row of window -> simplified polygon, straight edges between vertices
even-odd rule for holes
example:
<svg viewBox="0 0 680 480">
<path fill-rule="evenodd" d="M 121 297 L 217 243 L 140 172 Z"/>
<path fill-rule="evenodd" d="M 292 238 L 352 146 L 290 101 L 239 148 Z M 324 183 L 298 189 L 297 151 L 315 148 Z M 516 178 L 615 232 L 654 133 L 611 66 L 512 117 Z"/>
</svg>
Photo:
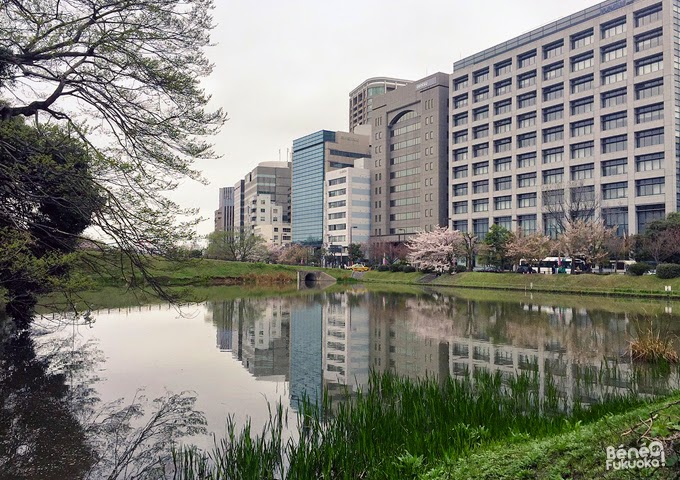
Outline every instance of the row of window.
<svg viewBox="0 0 680 480">
<path fill-rule="evenodd" d="M 641 172 L 664 169 L 664 154 L 660 152 L 635 156 L 635 172 Z M 627 157 L 601 162 L 601 173 L 603 177 L 625 174 L 627 173 L 628 161 Z M 571 181 L 593 178 L 594 174 L 594 163 L 570 166 Z M 536 166 L 536 153 L 517 155 L 517 168 Z M 511 156 L 493 160 L 494 172 L 511 171 L 512 163 Z M 473 176 L 489 174 L 489 161 L 483 161 L 472 164 L 470 168 Z M 544 151 L 543 163 L 552 163 L 560 159 L 563 152 L 559 149 L 552 149 Z M 467 178 L 468 174 L 468 165 L 455 166 L 452 171 L 453 179 Z M 536 172 L 518 175 L 518 187 L 521 179 L 528 181 L 531 177 L 535 179 Z M 530 186 L 534 184 L 520 186 Z"/>
<path fill-rule="evenodd" d="M 661 20 L 662 16 L 662 3 L 634 13 L 636 27 L 645 26 Z M 609 21 L 600 25 L 600 35 L 602 39 L 608 39 L 626 32 L 626 17 L 622 16 L 614 20 Z M 594 42 L 594 31 L 592 27 L 583 31 L 574 34 L 569 37 L 572 50 L 584 47 Z M 542 47 L 542 59 L 551 59 L 563 54 L 565 42 L 563 38 Z M 518 55 L 516 59 L 518 70 L 536 64 L 538 52 L 536 48 Z M 505 59 L 494 64 L 492 69 L 495 77 L 511 73 L 513 59 Z M 472 73 L 472 83 L 478 84 L 489 80 L 490 68 L 486 67 Z M 468 75 L 464 75 L 453 80 L 453 90 L 457 91 L 469 87 Z M 643 37 L 654 36 L 656 32 L 646 32 L 646 34 L 635 36 L 636 46 Z M 617 50 L 619 43 L 602 48 L 608 52 Z M 581 61 L 572 59 L 572 64 Z"/>
</svg>

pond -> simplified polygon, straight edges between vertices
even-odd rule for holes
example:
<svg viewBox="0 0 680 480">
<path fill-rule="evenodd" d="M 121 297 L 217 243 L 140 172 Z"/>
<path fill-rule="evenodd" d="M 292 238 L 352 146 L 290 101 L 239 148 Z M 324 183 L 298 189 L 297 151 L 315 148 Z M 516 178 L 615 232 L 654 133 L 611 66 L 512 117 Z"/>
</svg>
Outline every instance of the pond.
<svg viewBox="0 0 680 480">
<path fill-rule="evenodd" d="M 145 455 L 165 449 L 177 438 L 206 449 L 225 434 L 225 419 L 231 415 L 238 426 L 250 419 L 255 433 L 269 420 L 269 413 L 279 402 L 284 410 L 296 411 L 304 397 L 316 401 L 324 391 L 336 399 L 367 385 L 371 372 L 392 372 L 409 379 L 463 377 L 479 372 L 498 373 L 505 379 L 524 371 L 537 372 L 542 396 L 547 383 L 556 388 L 565 405 L 598 403 L 609 394 L 635 392 L 643 397 L 665 393 L 680 386 L 677 367 L 651 368 L 630 362 L 630 340 L 650 332 L 669 339 L 680 332 L 680 305 L 662 302 L 635 302 L 607 298 L 544 296 L 522 293 L 426 290 L 401 293 L 356 287 L 351 289 L 253 297 L 244 292 L 240 298 L 190 305 L 177 309 L 166 304 L 93 311 L 84 318 L 58 314 L 38 319 L 31 335 L 3 332 L 1 388 L 5 402 L 0 423 L 5 441 L 0 456 L 0 477 L 20 472 L 27 478 L 87 478 L 109 478 L 122 444 L 133 443 L 142 426 L 172 397 L 168 418 L 185 422 L 157 433 L 159 439 Z M 43 467 L 43 476 L 25 475 L 38 465 Z M 60 456 L 66 459 L 62 471 L 53 459 Z"/>
</svg>

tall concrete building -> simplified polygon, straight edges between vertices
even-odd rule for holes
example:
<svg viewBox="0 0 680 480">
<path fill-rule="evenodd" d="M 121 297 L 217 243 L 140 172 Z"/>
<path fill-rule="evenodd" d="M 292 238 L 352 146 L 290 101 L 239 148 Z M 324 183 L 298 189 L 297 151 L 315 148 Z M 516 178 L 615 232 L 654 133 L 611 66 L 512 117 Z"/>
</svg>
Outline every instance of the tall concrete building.
<svg viewBox="0 0 680 480">
<path fill-rule="evenodd" d="M 374 241 L 402 242 L 408 235 L 420 230 L 430 230 L 438 225 L 443 226 L 448 225 L 447 197 L 448 193 L 447 176 L 448 150 L 448 116 L 449 76 L 443 73 L 437 73 L 373 99 L 372 124 L 371 200 L 372 216 L 371 236 Z"/>
<path fill-rule="evenodd" d="M 562 217 L 602 218 L 605 223 L 618 229 L 619 234 L 642 233 L 650 222 L 678 209 L 678 142 L 680 138 L 680 70 L 677 64 L 680 30 L 680 3 L 676 0 L 609 0 L 453 63 L 451 102 L 450 207 L 452 228 L 472 231 L 482 238 L 493 223 L 515 230 L 558 235 Z"/>
<path fill-rule="evenodd" d="M 234 186 L 234 197 L 236 198 L 234 210 L 238 212 L 238 218 L 240 222 L 238 226 L 261 236 L 269 243 L 278 244 L 289 243 L 292 239 L 290 220 L 291 214 L 291 162 L 263 162 L 259 164 L 240 181 Z"/>
<path fill-rule="evenodd" d="M 215 212 L 214 225 L 214 231 L 223 231 L 233 229 L 235 220 L 234 199 L 234 187 L 224 187 L 219 189 L 219 204 L 218 208 Z"/>
<path fill-rule="evenodd" d="M 373 97 L 392 91 L 411 82 L 412 81 L 385 77 L 375 77 L 366 80 L 350 92 L 349 97 L 349 131 L 354 133 L 355 127 L 362 125 L 370 125 L 371 111 Z"/>
<path fill-rule="evenodd" d="M 349 264 L 349 244 L 364 244 L 369 240 L 370 220 L 370 171 L 367 167 L 370 159 L 361 158 L 354 161 L 354 166 L 331 171 L 326 174 L 324 192 L 326 213 L 324 217 L 324 239 L 327 250 L 335 256 L 335 264 Z"/>
<path fill-rule="evenodd" d="M 360 134 L 322 130 L 295 140 L 293 144 L 292 165 L 292 218 L 293 242 L 313 246 L 322 246 L 324 242 L 323 234 L 325 209 L 324 202 L 324 181 L 326 173 L 337 169 L 354 167 L 354 159 L 370 157 L 369 137 Z"/>
</svg>

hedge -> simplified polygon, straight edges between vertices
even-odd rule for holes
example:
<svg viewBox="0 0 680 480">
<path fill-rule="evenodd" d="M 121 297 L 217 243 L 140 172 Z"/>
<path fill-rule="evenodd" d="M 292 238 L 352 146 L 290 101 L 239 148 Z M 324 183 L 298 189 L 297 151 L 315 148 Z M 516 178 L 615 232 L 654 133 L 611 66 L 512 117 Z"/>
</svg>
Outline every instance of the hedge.
<svg viewBox="0 0 680 480">
<path fill-rule="evenodd" d="M 656 277 L 663 279 L 670 279 L 680 277 L 680 264 L 673 264 L 665 263 L 663 264 L 659 264 L 656 269 Z"/>
</svg>

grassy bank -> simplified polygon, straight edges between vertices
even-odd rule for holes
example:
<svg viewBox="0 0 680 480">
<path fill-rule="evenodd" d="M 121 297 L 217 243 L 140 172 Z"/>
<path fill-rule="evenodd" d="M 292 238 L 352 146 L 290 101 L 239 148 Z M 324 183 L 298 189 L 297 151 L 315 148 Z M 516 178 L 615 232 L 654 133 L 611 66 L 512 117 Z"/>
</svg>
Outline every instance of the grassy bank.
<svg viewBox="0 0 680 480">
<path fill-rule="evenodd" d="M 607 399 L 605 403 L 586 409 L 576 404 L 567 409 L 563 398 L 548 380 L 545 397 L 538 399 L 540 378 L 531 373 L 505 379 L 499 375 L 476 373 L 473 379 L 427 379 L 413 382 L 385 374 L 373 376 L 367 390 L 350 401 L 318 409 L 308 404 L 302 406 L 298 419 L 296 441 L 282 441 L 284 414 L 281 410 L 272 412 L 270 421 L 255 439 L 248 426 L 239 431 L 230 421 L 227 437 L 218 443 L 213 451 L 204 454 L 191 449 L 176 453 L 175 460 L 182 479 L 220 480 L 244 478 L 413 479 L 429 471 L 432 478 L 469 478 L 465 476 L 447 476 L 447 472 L 481 449 L 499 448 L 503 445 L 517 446 L 535 439 L 549 439 L 578 430 L 603 418 L 612 419 L 611 415 L 632 415 L 625 413 L 641 405 L 641 401 L 633 396 Z"/>
</svg>

